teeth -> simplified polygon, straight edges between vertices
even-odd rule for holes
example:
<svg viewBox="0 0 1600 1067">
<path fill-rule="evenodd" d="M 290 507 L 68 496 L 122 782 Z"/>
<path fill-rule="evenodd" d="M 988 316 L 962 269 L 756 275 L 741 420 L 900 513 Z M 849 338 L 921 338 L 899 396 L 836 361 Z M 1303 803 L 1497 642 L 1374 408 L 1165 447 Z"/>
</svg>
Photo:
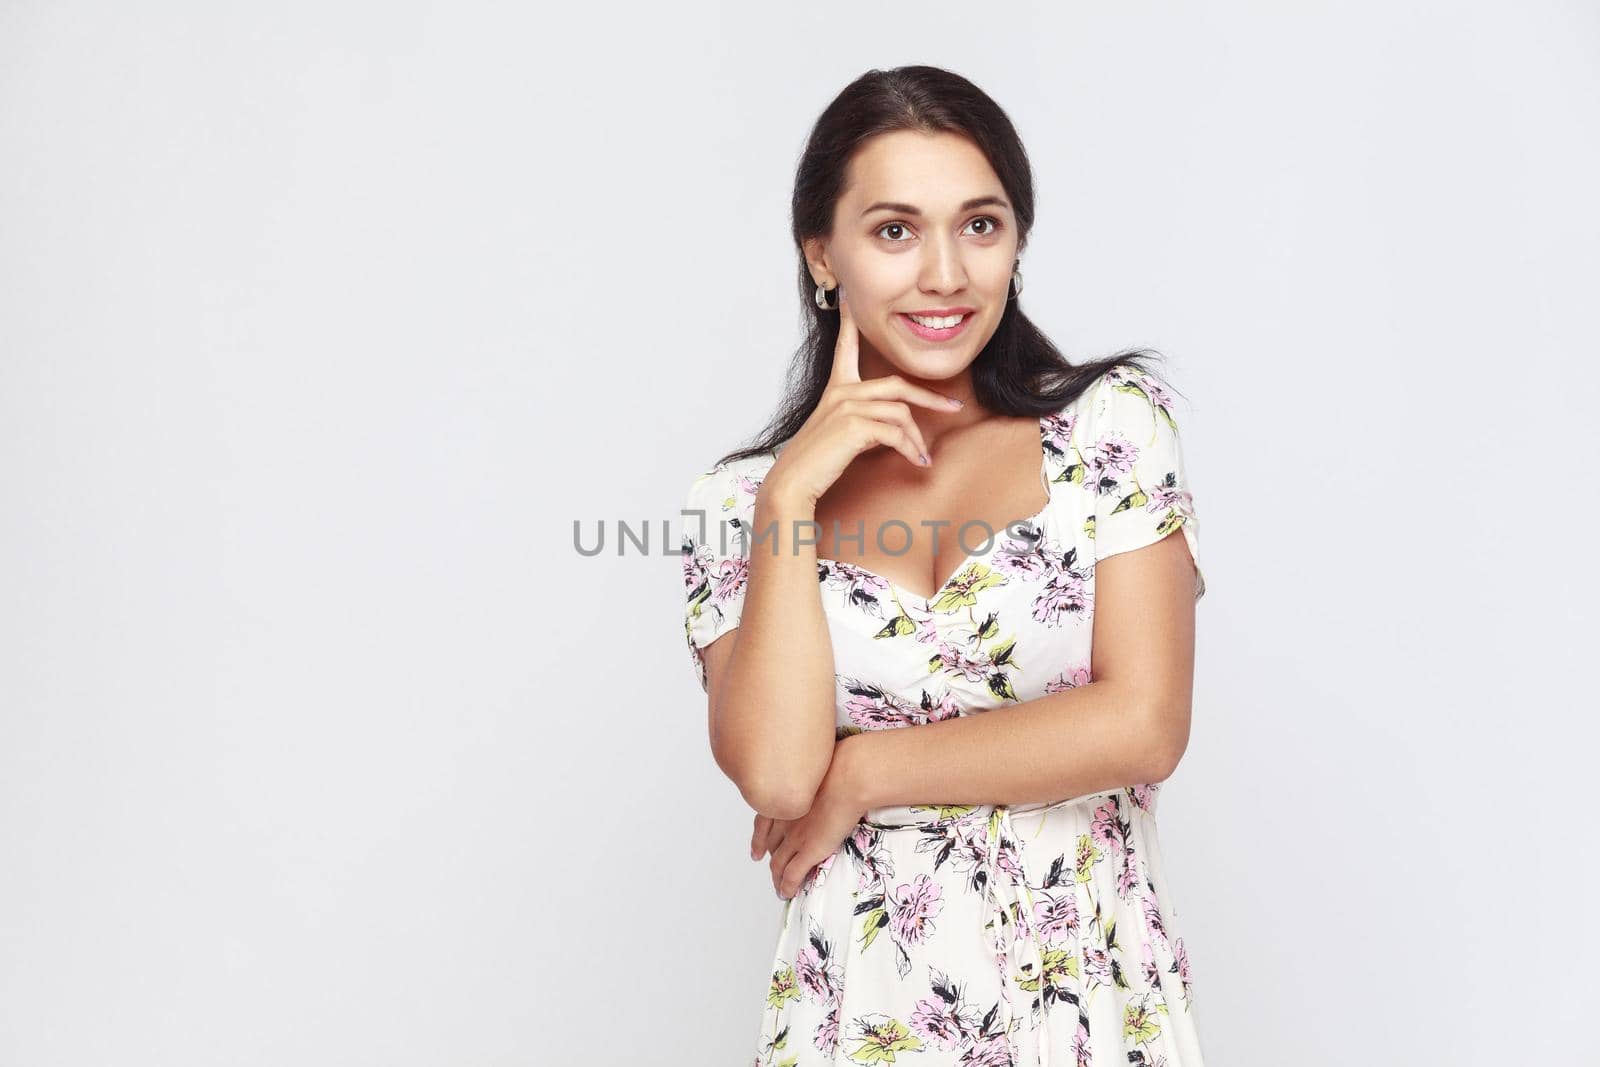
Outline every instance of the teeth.
<svg viewBox="0 0 1600 1067">
<path fill-rule="evenodd" d="M 958 324 L 964 319 L 964 315 L 959 314 L 951 316 L 932 318 L 914 315 L 908 315 L 914 322 L 929 328 L 936 328 L 940 329 L 953 327 Z"/>
</svg>

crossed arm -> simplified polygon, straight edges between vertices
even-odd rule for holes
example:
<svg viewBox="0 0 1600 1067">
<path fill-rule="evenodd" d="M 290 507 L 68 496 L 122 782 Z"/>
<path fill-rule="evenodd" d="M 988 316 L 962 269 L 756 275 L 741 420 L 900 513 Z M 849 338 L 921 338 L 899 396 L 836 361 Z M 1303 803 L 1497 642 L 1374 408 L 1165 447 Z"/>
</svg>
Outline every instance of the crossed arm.
<svg viewBox="0 0 1600 1067">
<path fill-rule="evenodd" d="M 1195 639 L 1194 568 L 1182 533 L 1177 531 L 1148 546 L 1102 559 L 1097 563 L 1091 683 L 983 714 L 949 719 L 909 729 L 866 731 L 837 741 L 831 765 L 816 790 L 851 808 L 904 804 L 1020 804 L 1058 800 L 1130 784 L 1158 782 L 1171 775 L 1186 749 L 1189 733 Z M 715 679 L 739 631 L 735 630 L 706 647 L 708 673 Z"/>
</svg>

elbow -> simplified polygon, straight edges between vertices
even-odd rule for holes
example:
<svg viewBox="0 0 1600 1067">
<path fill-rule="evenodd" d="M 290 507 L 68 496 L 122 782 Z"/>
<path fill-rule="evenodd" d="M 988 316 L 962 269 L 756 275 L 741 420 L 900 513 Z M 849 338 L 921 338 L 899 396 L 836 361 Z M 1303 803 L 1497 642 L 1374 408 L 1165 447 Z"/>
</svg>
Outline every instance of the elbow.
<svg viewBox="0 0 1600 1067">
<path fill-rule="evenodd" d="M 1146 770 L 1140 777 L 1141 782 L 1151 784 L 1163 782 L 1174 773 L 1182 757 L 1182 751 L 1169 748 L 1153 747 L 1145 763 Z"/>
<path fill-rule="evenodd" d="M 714 749 L 714 756 L 719 767 L 738 789 L 742 798 L 756 813 L 774 819 L 793 820 L 801 818 L 809 811 L 815 797 L 816 786 L 807 787 L 807 779 L 795 773 L 793 766 L 765 766 L 749 756 L 734 755 Z"/>
<path fill-rule="evenodd" d="M 826 728 L 801 736 L 774 738 L 761 730 L 720 728 L 721 720 L 713 713 L 710 741 L 714 760 L 723 773 L 738 789 L 745 802 L 759 814 L 776 819 L 797 820 L 809 811 L 833 758 L 835 745 L 830 706 Z"/>
<path fill-rule="evenodd" d="M 1185 753 L 1188 742 L 1189 711 L 1186 707 L 1175 709 L 1162 709 L 1155 715 L 1152 729 L 1147 732 L 1144 746 L 1145 774 L 1142 780 L 1151 783 L 1163 782 L 1175 772 Z"/>
<path fill-rule="evenodd" d="M 781 787 L 781 783 L 775 788 L 766 788 L 753 784 L 748 786 L 740 782 L 741 795 L 754 812 L 762 816 L 789 821 L 799 819 L 809 811 L 814 799 L 814 793 L 807 795 L 804 791 Z"/>
</svg>

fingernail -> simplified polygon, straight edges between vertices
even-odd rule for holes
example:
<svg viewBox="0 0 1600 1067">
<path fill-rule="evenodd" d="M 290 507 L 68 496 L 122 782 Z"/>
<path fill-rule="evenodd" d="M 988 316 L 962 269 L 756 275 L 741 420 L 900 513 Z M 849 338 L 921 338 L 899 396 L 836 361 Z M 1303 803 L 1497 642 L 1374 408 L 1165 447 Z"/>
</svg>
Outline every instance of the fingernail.
<svg viewBox="0 0 1600 1067">
<path fill-rule="evenodd" d="M 931 461 L 928 456 L 924 453 L 919 453 L 920 458 L 923 465 L 930 465 Z"/>
<path fill-rule="evenodd" d="M 959 408 L 964 407 L 964 402 L 957 398 L 951 397 L 946 397 L 952 407 Z"/>
</svg>

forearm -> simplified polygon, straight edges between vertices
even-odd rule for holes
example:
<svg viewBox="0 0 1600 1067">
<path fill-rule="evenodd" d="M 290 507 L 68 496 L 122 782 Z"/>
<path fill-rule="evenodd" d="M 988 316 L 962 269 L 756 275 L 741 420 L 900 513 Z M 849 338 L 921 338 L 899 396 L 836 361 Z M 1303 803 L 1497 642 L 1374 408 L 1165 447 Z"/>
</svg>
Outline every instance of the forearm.
<svg viewBox="0 0 1600 1067">
<path fill-rule="evenodd" d="M 1007 804 L 1046 803 L 1126 785 L 1160 781 L 1169 775 L 1181 753 L 1168 715 L 1160 715 L 1133 686 L 1093 682 L 1015 705 L 907 728 L 866 731 L 839 742 L 848 752 L 844 785 L 862 808 L 906 804 Z"/>
<path fill-rule="evenodd" d="M 832 641 L 819 595 L 815 545 L 795 543 L 814 514 L 804 503 L 764 493 L 758 496 L 750 542 L 748 583 L 737 641 L 730 657 L 714 714 L 713 749 L 747 797 L 769 798 L 769 806 L 802 814 L 831 763 L 835 743 Z M 762 531 L 771 531 L 771 537 L 757 539 Z"/>
</svg>

